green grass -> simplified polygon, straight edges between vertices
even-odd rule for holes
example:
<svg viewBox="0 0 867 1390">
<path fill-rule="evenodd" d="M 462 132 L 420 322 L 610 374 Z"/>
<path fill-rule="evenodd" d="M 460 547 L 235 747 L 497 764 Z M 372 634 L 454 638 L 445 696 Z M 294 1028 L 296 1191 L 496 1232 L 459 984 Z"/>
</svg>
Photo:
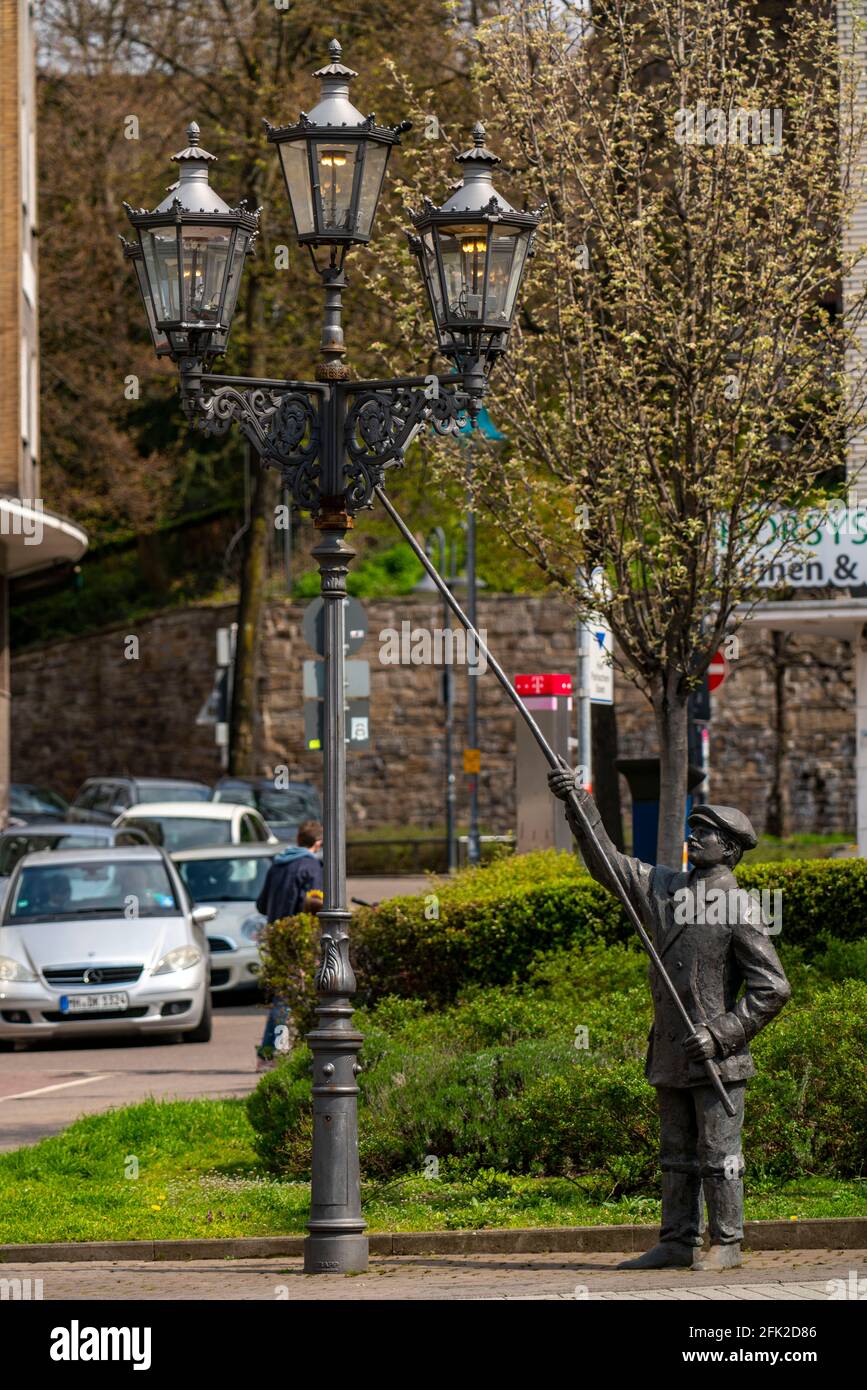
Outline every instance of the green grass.
<svg viewBox="0 0 867 1390">
<path fill-rule="evenodd" d="M 149 1102 L 81 1118 L 60 1135 L 0 1156 L 0 1243 L 36 1243 L 72 1240 L 162 1239 L 303 1233 L 308 1215 L 308 1184 L 278 1180 L 261 1174 L 252 1146 L 252 1135 L 242 1100 Z M 364 1213 L 372 1231 L 454 1229 L 515 1226 L 654 1223 L 660 1218 L 656 1194 L 619 1198 L 593 1177 L 540 1179 L 483 1171 L 470 1178 L 412 1176 L 393 1182 L 363 1183 Z M 778 1190 L 747 1190 L 747 1219 L 867 1215 L 867 1182 L 805 1177 Z"/>
</svg>

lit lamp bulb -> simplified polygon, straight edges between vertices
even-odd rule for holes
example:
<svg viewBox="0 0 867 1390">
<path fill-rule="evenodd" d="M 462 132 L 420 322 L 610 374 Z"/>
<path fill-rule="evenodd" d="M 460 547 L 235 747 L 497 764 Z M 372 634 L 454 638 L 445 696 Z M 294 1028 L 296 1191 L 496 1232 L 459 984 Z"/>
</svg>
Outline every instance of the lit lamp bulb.
<svg viewBox="0 0 867 1390">
<path fill-rule="evenodd" d="M 481 316 L 482 308 L 482 290 L 487 240 L 484 230 L 479 228 L 468 229 L 468 235 L 461 237 L 461 249 L 464 266 L 463 276 L 465 289 L 464 302 L 464 310 L 468 318 L 477 318 Z"/>
<path fill-rule="evenodd" d="M 340 186 L 338 170 L 342 169 L 347 164 L 347 156 L 345 152 L 338 150 L 324 150 L 321 155 L 320 160 L 322 168 L 330 171 L 329 186 L 327 195 L 330 202 L 330 211 L 329 226 L 338 227 L 337 200 L 342 191 Z"/>
</svg>

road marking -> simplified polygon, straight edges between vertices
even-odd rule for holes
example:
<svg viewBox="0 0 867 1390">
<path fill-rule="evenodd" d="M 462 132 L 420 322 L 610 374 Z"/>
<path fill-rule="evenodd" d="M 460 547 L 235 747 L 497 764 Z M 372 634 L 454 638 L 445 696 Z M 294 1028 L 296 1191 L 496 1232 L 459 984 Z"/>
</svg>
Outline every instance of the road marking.
<svg viewBox="0 0 867 1390">
<path fill-rule="evenodd" d="M 111 1073 L 105 1073 L 81 1078 L 63 1083 L 59 1083 L 39 1088 L 29 1091 L 0 1097 L 0 1103 L 17 1099 L 28 1098 L 49 1092 L 90 1083 L 110 1077 Z"/>
</svg>

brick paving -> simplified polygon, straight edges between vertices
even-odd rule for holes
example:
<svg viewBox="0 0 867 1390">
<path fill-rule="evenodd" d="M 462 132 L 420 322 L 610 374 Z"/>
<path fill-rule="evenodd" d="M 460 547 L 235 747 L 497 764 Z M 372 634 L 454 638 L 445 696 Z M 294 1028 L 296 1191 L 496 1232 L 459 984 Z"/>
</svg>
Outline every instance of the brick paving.
<svg viewBox="0 0 867 1390">
<path fill-rule="evenodd" d="M 372 1257 L 368 1274 L 353 1276 L 304 1276 L 300 1258 L 230 1260 L 79 1262 L 3 1264 L 0 1278 L 42 1280 L 42 1297 L 46 1300 L 329 1300 L 373 1301 L 392 1300 L 468 1300 L 731 1301 L 735 1300 L 804 1301 L 828 1300 L 830 1279 L 842 1280 L 847 1290 L 856 1279 L 867 1280 L 867 1250 L 762 1251 L 746 1255 L 743 1268 L 720 1275 L 667 1270 L 655 1272 L 620 1271 L 615 1268 L 624 1253 L 507 1255 L 489 1254 Z"/>
</svg>

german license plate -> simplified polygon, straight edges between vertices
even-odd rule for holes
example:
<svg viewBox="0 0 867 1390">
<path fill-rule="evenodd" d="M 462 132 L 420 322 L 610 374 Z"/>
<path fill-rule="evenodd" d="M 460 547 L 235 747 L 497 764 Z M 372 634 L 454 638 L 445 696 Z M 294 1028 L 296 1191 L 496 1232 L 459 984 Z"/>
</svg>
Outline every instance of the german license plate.
<svg viewBox="0 0 867 1390">
<path fill-rule="evenodd" d="M 108 993 L 73 995 L 65 995 L 60 997 L 60 1011 L 64 1013 L 96 1013 L 107 1010 L 126 1010 L 128 1006 L 128 995 L 124 992 L 113 992 Z"/>
</svg>

